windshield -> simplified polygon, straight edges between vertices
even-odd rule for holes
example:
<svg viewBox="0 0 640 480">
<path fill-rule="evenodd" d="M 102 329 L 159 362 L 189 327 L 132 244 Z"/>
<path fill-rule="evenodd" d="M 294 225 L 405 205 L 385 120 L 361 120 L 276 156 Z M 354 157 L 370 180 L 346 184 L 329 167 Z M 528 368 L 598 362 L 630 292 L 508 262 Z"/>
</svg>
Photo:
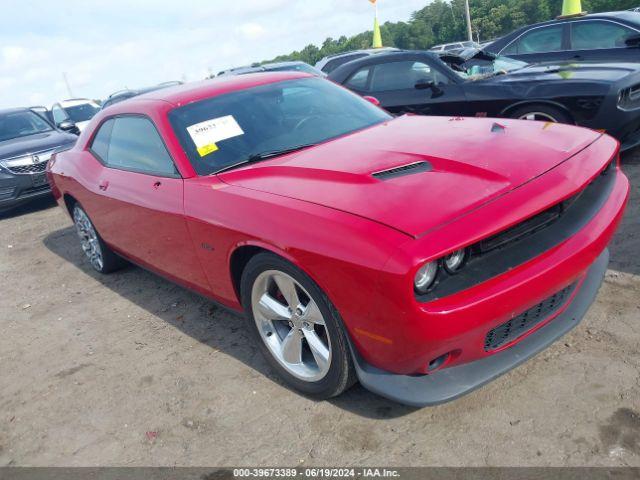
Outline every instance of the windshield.
<svg viewBox="0 0 640 480">
<path fill-rule="evenodd" d="M 64 109 L 72 121 L 76 123 L 90 120 L 100 109 L 99 106 L 89 103 L 79 105 L 67 107 Z"/>
<path fill-rule="evenodd" d="M 0 141 L 22 137 L 53 130 L 50 124 L 37 114 L 30 111 L 18 111 L 0 115 Z"/>
<path fill-rule="evenodd" d="M 242 163 L 254 156 L 270 152 L 282 151 L 304 145 L 312 145 L 390 120 L 391 116 L 353 93 L 326 80 L 317 78 L 305 78 L 268 84 L 218 96 L 183 106 L 170 112 L 169 119 L 196 172 L 200 175 L 209 175 L 230 166 Z"/>
</svg>

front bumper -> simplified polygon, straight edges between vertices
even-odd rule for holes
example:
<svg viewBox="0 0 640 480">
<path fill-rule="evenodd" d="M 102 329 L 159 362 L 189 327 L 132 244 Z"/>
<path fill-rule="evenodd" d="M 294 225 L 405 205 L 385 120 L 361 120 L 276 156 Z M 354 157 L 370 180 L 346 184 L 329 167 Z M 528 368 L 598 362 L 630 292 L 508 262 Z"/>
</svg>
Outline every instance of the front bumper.
<svg viewBox="0 0 640 480">
<path fill-rule="evenodd" d="M 28 174 L 20 175 L 9 173 L 4 170 L 0 170 L 0 210 L 7 210 L 33 199 L 44 196 L 50 195 L 51 190 L 44 172 L 35 174 Z"/>
<path fill-rule="evenodd" d="M 609 94 L 603 99 L 602 104 L 596 115 L 588 119 L 578 120 L 578 124 L 595 130 L 604 131 L 618 140 L 621 144 L 620 148 L 622 152 L 640 146 L 640 108 L 636 108 L 625 110 L 618 108 L 618 93 L 625 88 L 633 86 L 637 83 L 638 79 L 634 76 L 613 86 Z"/>
<path fill-rule="evenodd" d="M 572 300 L 561 313 L 548 323 L 531 334 L 512 347 L 480 360 L 458 366 L 443 369 L 429 375 L 419 376 L 397 375 L 376 368 L 366 363 L 352 346 L 352 351 L 355 367 L 360 383 L 369 390 L 382 396 L 406 405 L 417 407 L 431 406 L 451 401 L 480 387 L 521 364 L 544 349 L 578 325 L 594 300 L 603 280 L 609 260 L 609 253 L 606 249 L 598 258 L 588 271 L 584 280 Z"/>
<path fill-rule="evenodd" d="M 576 295 L 581 282 L 590 268 L 608 246 L 623 215 L 630 189 L 628 179 L 617 167 L 614 176 L 609 163 L 617 154 L 617 143 L 609 137 L 602 137 L 589 148 L 538 178 L 481 208 L 477 209 L 429 234 L 403 244 L 387 263 L 380 275 L 373 303 L 366 316 L 343 314 L 348 332 L 358 354 L 370 365 L 393 375 L 409 376 L 435 372 L 481 361 L 517 344 L 544 324 L 544 320 L 524 329 L 517 318 L 531 309 L 546 305 L 562 291 L 575 285 L 572 295 Z M 605 179 L 606 190 L 599 189 L 598 201 L 580 215 L 581 221 L 573 225 L 571 210 L 554 224 L 531 235 L 522 241 L 498 250 L 499 254 L 540 247 L 525 259 L 519 259 L 503 272 L 473 286 L 426 301 L 416 298 L 412 292 L 413 271 L 410 266 L 446 255 L 450 251 L 472 244 L 503 230 L 505 225 L 517 225 L 532 212 L 539 212 L 582 191 L 581 199 L 572 204 L 575 209 L 589 194 L 585 188 L 597 179 Z M 553 243 L 549 245 L 544 238 L 558 226 L 562 230 Z M 514 322 L 520 334 L 514 339 L 507 322 Z M 506 331 L 508 343 L 495 342 Z M 466 266 L 475 272 L 479 263 Z M 552 317 L 542 312 L 542 317 L 549 321 Z M 485 256 L 492 262 L 493 257 L 491 253 Z M 524 324 L 531 325 L 529 316 Z M 445 364 L 438 362 L 446 356 Z"/>
</svg>

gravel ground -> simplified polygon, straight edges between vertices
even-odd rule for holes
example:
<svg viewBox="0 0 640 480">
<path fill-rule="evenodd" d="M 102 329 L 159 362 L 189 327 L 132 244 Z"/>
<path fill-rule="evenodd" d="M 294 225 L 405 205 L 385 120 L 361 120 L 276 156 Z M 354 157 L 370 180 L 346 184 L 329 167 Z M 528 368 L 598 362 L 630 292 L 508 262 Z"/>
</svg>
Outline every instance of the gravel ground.
<svg viewBox="0 0 640 480">
<path fill-rule="evenodd" d="M 82 256 L 68 216 L 51 201 L 39 202 L 0 218 L 0 411 L 0 465 L 43 466 L 141 466 L 328 465 L 565 466 L 640 466 L 640 225 L 640 154 L 640 150 L 625 157 L 624 168 L 635 186 L 624 223 L 612 245 L 612 259 L 603 290 L 582 324 L 565 338 L 529 362 L 478 391 L 445 406 L 415 410 L 386 401 L 357 386 L 336 400 L 314 403 L 283 387 L 269 370 L 245 333 L 243 320 L 166 281 L 134 267 L 104 278 L 93 272 Z"/>
</svg>

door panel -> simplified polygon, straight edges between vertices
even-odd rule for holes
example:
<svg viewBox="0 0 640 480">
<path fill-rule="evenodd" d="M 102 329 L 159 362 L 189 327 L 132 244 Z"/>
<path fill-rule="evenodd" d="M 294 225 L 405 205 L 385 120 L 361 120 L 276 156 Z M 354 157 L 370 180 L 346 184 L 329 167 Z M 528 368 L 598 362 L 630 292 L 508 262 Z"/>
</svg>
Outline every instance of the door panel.
<svg viewBox="0 0 640 480">
<path fill-rule="evenodd" d="M 194 251 L 194 247 L 187 229 L 183 213 L 183 179 L 167 178 L 119 170 L 103 167 L 98 189 L 99 203 L 100 233 L 110 245 L 143 266 L 157 271 L 162 274 L 196 289 L 209 291 L 209 287 Z"/>
<path fill-rule="evenodd" d="M 435 93 L 429 89 L 421 90 L 411 89 L 374 93 L 373 95 L 381 101 L 381 106 L 390 112 L 396 115 L 411 113 L 423 115 L 460 116 L 468 115 L 465 93 L 459 85 L 441 85 L 437 87 L 441 92 Z"/>
</svg>

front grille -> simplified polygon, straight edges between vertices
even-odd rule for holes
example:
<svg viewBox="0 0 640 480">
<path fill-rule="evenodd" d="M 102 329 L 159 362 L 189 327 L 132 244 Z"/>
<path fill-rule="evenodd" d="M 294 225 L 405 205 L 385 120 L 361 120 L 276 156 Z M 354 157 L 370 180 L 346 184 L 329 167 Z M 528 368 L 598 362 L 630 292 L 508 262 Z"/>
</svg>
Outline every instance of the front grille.
<svg viewBox="0 0 640 480">
<path fill-rule="evenodd" d="M 482 254 L 520 240 L 541 230 L 549 226 L 558 220 L 580 197 L 586 188 L 569 198 L 534 216 L 521 222 L 517 225 L 479 242 L 475 247 L 476 252 Z M 614 158 L 605 169 L 601 172 L 601 176 L 607 175 L 611 170 L 615 169 L 617 160 Z M 587 187 L 595 182 L 595 179 Z"/>
<path fill-rule="evenodd" d="M 507 322 L 493 329 L 486 335 L 484 348 L 487 352 L 496 350 L 514 341 L 538 325 L 560 309 L 567 301 L 577 285 L 573 284 L 558 292 L 537 305 Z"/>
<path fill-rule="evenodd" d="M 45 171 L 49 160 L 54 152 L 54 150 L 47 150 L 15 158 L 3 160 L 0 163 L 12 173 L 20 175 L 31 175 L 41 173 Z"/>
<path fill-rule="evenodd" d="M 29 165 L 25 165 L 17 166 L 7 167 L 9 171 L 15 174 L 32 174 L 41 173 L 45 171 L 47 165 L 47 161 Z"/>
</svg>

